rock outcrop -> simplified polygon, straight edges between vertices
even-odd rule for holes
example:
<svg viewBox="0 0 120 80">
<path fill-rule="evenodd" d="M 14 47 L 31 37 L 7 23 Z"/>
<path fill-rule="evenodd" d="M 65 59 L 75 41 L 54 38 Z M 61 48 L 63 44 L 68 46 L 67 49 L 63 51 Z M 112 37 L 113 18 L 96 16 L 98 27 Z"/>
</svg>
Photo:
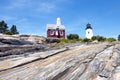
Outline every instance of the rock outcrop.
<svg viewBox="0 0 120 80">
<path fill-rule="evenodd" d="M 0 80 L 120 80 L 120 44 L 118 43 L 100 43 L 98 44 L 80 44 L 64 45 L 64 47 L 56 48 L 46 48 L 46 50 L 42 51 L 37 50 L 39 51 L 32 52 L 35 50 L 29 51 L 23 49 L 25 48 L 21 48 L 21 52 L 22 50 L 24 51 L 22 54 L 22 55 L 18 54 L 19 50 L 16 54 L 15 52 L 11 52 L 18 56 L 12 58 L 8 58 L 9 57 L 14 55 L 12 55 L 0 57 L 1 58 L 0 65 Z M 7 50 L 4 50 L 0 52 L 4 52 L 3 53 Z M 7 58 L 8 59 L 2 59 L 5 57 L 7 57 Z M 27 54 L 25 55 L 23 55 L 23 54 Z"/>
<path fill-rule="evenodd" d="M 46 41 L 46 38 L 42 36 L 37 36 L 37 35 L 3 35 L 3 34 L 0 34 L 0 39 L 6 39 L 7 41 L 4 41 L 7 42 L 8 41 L 9 42 L 12 43 L 12 41 L 10 41 L 10 40 L 15 40 L 18 41 L 18 40 L 21 41 L 21 43 L 27 43 L 27 42 L 31 42 L 31 43 L 40 43 L 41 44 L 41 43 L 44 43 Z M 15 41 L 13 41 L 14 43 Z M 9 40 L 9 41 L 8 40 Z M 1 42 L 1 41 L 0 41 Z M 26 42 L 25 42 L 26 41 Z"/>
<path fill-rule="evenodd" d="M 35 36 L 31 35 L 28 39 L 28 41 L 39 43 L 42 43 L 46 41 L 46 39 L 44 37 L 40 36 Z"/>
</svg>

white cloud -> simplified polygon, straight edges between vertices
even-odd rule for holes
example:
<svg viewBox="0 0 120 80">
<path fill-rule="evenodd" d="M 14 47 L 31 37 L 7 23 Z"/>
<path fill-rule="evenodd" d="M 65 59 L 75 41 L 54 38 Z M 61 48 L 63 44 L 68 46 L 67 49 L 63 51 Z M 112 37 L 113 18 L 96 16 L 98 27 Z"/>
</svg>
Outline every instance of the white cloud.
<svg viewBox="0 0 120 80">
<path fill-rule="evenodd" d="M 20 10 L 18 9 L 25 10 L 29 10 L 37 12 L 48 13 L 54 12 L 60 8 L 63 6 L 61 5 L 68 3 L 66 2 L 71 2 L 67 0 L 44 0 L 46 1 L 40 0 L 9 0 L 9 4 L 5 6 L 4 5 L 5 9 L 10 10 Z"/>
<path fill-rule="evenodd" d="M 0 15 L 0 19 L 7 21 L 13 20 L 17 19 L 14 17 L 14 18 L 10 16 L 6 15 Z"/>
<path fill-rule="evenodd" d="M 39 12 L 48 13 L 54 12 L 55 9 L 56 11 L 57 7 L 55 4 L 46 2 L 42 2 L 44 3 L 39 4 L 35 10 Z"/>
<path fill-rule="evenodd" d="M 28 5 L 31 0 L 11 0 L 9 4 L 10 5 L 8 5 L 4 8 L 9 9 L 21 9 L 27 6 L 27 3 Z"/>
<path fill-rule="evenodd" d="M 15 21 L 16 24 L 20 24 L 24 22 L 28 22 L 28 19 L 26 18 L 21 18 L 23 19 L 19 19 Z"/>
</svg>

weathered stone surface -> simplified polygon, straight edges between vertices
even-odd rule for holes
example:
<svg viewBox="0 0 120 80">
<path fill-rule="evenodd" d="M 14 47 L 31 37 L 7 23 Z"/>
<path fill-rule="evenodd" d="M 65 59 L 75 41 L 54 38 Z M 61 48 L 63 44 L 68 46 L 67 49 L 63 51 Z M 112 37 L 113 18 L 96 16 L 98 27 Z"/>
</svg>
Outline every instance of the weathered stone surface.
<svg viewBox="0 0 120 80">
<path fill-rule="evenodd" d="M 24 64 L 37 60 L 40 60 L 48 57 L 56 54 L 62 51 L 68 50 L 66 48 L 62 48 L 62 49 L 48 51 L 42 52 L 37 52 L 33 54 L 28 54 L 27 58 L 26 56 L 18 56 L 15 58 L 11 58 L 7 60 L 4 59 L 3 61 L 0 61 L 1 62 L 0 67 L 0 71 L 2 71 L 6 69 L 11 68 Z M 21 53 L 24 54 L 20 51 L 16 52 L 15 51 L 14 55 Z M 12 56 L 13 56 L 13 55 L 12 54 Z"/>
<path fill-rule="evenodd" d="M 2 39 L 4 43 L 14 44 L 12 45 L 16 44 L 14 45 L 19 44 L 29 44 L 33 43 L 31 44 L 36 43 L 44 43 L 46 40 L 46 38 L 42 36 L 30 35 L 6 35 L 0 34 L 0 41 L 1 43 L 1 39 Z M 12 42 L 12 40 L 13 40 L 13 41 Z"/>
<path fill-rule="evenodd" d="M 22 55 L 21 57 L 20 55 L 15 58 L 8 58 L 10 59 L 0 61 L 0 80 L 120 80 L 120 44 L 118 43 L 113 43 L 115 44 L 109 43 L 101 43 L 99 44 L 88 44 L 90 45 L 83 44 L 79 45 L 75 44 L 72 45 L 74 46 L 68 45 L 64 45 L 64 47 L 56 48 L 49 51 L 50 50 L 39 52 L 35 52 L 26 56 Z"/>
<path fill-rule="evenodd" d="M 47 40 L 43 37 L 39 36 L 35 36 L 31 35 L 28 39 L 28 41 L 29 41 L 37 43 L 42 43 L 46 41 Z"/>
<path fill-rule="evenodd" d="M 22 40 L 10 39 L 0 39 L 0 42 L 4 44 L 17 45 L 33 45 L 35 43 L 28 41 Z"/>
</svg>

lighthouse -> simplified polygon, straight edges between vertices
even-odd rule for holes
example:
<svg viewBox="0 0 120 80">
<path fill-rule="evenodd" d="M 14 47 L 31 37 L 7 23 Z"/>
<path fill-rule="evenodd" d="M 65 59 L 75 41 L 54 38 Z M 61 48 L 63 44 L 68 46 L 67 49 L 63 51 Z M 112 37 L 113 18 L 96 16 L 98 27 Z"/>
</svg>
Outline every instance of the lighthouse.
<svg viewBox="0 0 120 80">
<path fill-rule="evenodd" d="M 93 33 L 92 29 L 91 24 L 88 23 L 86 26 L 86 38 L 91 39 L 93 37 Z"/>
</svg>

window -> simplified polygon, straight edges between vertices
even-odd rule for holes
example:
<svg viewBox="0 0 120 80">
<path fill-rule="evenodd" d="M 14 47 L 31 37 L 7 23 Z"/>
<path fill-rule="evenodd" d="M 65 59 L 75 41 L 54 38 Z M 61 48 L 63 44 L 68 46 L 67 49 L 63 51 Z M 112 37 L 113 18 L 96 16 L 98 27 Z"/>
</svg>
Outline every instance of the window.
<svg viewBox="0 0 120 80">
<path fill-rule="evenodd" d="M 50 30 L 50 35 L 54 35 L 54 30 Z"/>
<path fill-rule="evenodd" d="M 63 32 L 64 31 L 60 30 L 60 35 L 64 36 L 63 35 Z"/>
<path fill-rule="evenodd" d="M 89 31 L 88 34 L 90 33 Z"/>
</svg>

